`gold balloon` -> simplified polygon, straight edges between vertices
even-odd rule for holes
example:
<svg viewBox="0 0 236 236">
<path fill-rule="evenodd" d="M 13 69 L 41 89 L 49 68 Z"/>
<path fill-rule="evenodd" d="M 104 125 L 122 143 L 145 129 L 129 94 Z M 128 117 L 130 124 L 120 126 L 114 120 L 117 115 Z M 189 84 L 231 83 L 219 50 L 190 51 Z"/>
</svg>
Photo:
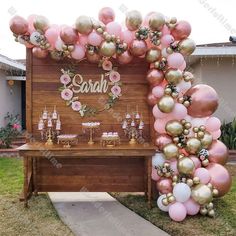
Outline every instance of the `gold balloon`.
<svg viewBox="0 0 236 236">
<path fill-rule="evenodd" d="M 211 202 L 213 198 L 211 189 L 206 185 L 199 183 L 201 184 L 199 184 L 192 188 L 192 192 L 191 195 L 194 201 L 195 201 L 201 205 L 203 205 Z"/>
<path fill-rule="evenodd" d="M 100 51 L 100 52 L 103 56 L 110 57 L 114 55 L 116 51 L 116 47 L 115 43 L 111 42 L 104 41 L 101 46 Z"/>
<path fill-rule="evenodd" d="M 165 79 L 170 83 L 175 85 L 179 83 L 182 79 L 183 78 L 182 73 L 179 69 L 170 69 L 166 71 L 165 75 Z"/>
<path fill-rule="evenodd" d="M 186 147 L 187 151 L 191 154 L 195 154 L 198 153 L 199 150 L 201 146 L 201 142 L 196 138 L 189 138 L 186 143 Z"/>
<path fill-rule="evenodd" d="M 86 16 L 79 16 L 76 20 L 75 27 L 78 31 L 78 32 L 82 34 L 86 34 L 86 35 L 92 32 L 93 28 L 93 23 L 90 17 Z"/>
<path fill-rule="evenodd" d="M 159 100 L 158 104 L 158 108 L 164 113 L 169 113 L 173 110 L 175 103 L 174 99 L 170 96 L 169 95 L 165 95 Z"/>
<path fill-rule="evenodd" d="M 167 132 L 170 136 L 180 136 L 178 135 L 182 134 L 183 130 L 183 125 L 178 121 L 176 120 L 172 120 L 168 122 L 167 123 L 165 128 Z"/>
<path fill-rule="evenodd" d="M 201 143 L 203 148 L 207 148 L 211 145 L 213 141 L 213 137 L 212 136 L 209 132 L 205 132 L 205 134 L 203 138 L 201 139 Z"/>
<path fill-rule="evenodd" d="M 165 19 L 164 15 L 163 15 L 160 13 L 155 13 L 151 14 L 151 15 L 149 19 L 149 26 L 152 30 L 157 31 L 155 30 L 160 30 L 163 26 L 165 23 Z"/>
<path fill-rule="evenodd" d="M 191 55 L 194 51 L 196 47 L 196 46 L 195 42 L 191 39 L 187 38 L 188 39 L 185 39 L 181 41 L 180 42 L 178 46 L 179 50 L 179 52 L 185 56 L 187 56 Z"/>
<path fill-rule="evenodd" d="M 146 54 L 146 60 L 150 63 L 152 63 L 156 61 L 161 57 L 161 53 L 160 49 L 156 49 L 152 48 L 148 50 Z"/>
<path fill-rule="evenodd" d="M 49 27 L 49 22 L 47 18 L 43 16 L 36 16 L 33 23 L 35 29 L 38 30 L 45 32 Z"/>
<path fill-rule="evenodd" d="M 173 158 L 177 158 L 179 154 L 179 150 L 177 146 L 175 144 L 171 143 L 169 144 L 168 144 L 164 147 L 163 152 L 166 158 L 169 159 Z"/>
<path fill-rule="evenodd" d="M 195 166 L 193 161 L 190 158 L 186 157 L 182 157 L 184 158 L 180 158 L 178 161 L 177 166 L 179 173 L 184 174 L 190 175 L 193 174 Z"/>
<path fill-rule="evenodd" d="M 137 30 L 140 26 L 142 22 L 142 16 L 139 11 L 134 10 L 129 12 L 126 15 L 126 24 L 127 28 L 131 31 Z"/>
</svg>

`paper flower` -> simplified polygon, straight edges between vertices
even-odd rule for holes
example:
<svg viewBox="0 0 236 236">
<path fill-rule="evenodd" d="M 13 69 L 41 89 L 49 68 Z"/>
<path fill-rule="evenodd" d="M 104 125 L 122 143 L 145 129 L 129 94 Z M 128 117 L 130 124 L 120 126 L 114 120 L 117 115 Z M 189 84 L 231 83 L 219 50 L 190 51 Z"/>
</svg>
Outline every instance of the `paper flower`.
<svg viewBox="0 0 236 236">
<path fill-rule="evenodd" d="M 111 71 L 109 77 L 110 81 L 115 83 L 116 82 L 120 81 L 120 74 L 116 71 Z"/>
<path fill-rule="evenodd" d="M 19 129 L 20 127 L 20 125 L 15 123 L 14 125 L 13 123 L 13 129 Z"/>
<path fill-rule="evenodd" d="M 67 101 L 71 100 L 73 96 L 73 94 L 72 90 L 68 89 L 64 89 L 61 93 L 62 100 L 63 99 Z"/>
<path fill-rule="evenodd" d="M 72 102 L 72 109 L 75 111 L 80 111 L 80 110 L 82 106 L 80 102 L 78 101 L 74 101 L 76 102 Z"/>
<path fill-rule="evenodd" d="M 102 64 L 102 68 L 107 71 L 113 70 L 112 69 L 112 63 L 109 61 L 105 60 Z"/>
<path fill-rule="evenodd" d="M 60 81 L 61 83 L 65 85 L 69 84 L 71 81 L 71 79 L 69 75 L 67 74 L 63 74 L 62 76 L 61 74 Z"/>
<path fill-rule="evenodd" d="M 115 85 L 115 87 L 114 85 L 111 89 L 112 94 L 116 96 L 119 96 L 121 92 L 121 90 L 120 86 Z"/>
</svg>

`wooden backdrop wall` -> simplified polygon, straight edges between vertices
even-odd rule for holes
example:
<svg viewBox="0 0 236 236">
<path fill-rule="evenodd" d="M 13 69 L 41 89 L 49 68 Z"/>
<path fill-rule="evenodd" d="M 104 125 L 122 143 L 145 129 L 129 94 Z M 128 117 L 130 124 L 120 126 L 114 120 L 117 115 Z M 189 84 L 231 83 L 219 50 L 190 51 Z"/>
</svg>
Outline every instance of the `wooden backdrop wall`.
<svg viewBox="0 0 236 236">
<path fill-rule="evenodd" d="M 59 87 L 61 87 L 60 78 L 62 68 L 67 68 L 71 63 L 68 59 L 58 62 L 49 58 L 45 59 L 38 59 L 32 56 L 32 53 L 30 49 L 27 50 L 27 130 L 33 134 L 38 140 L 40 136 L 37 130 L 37 125 L 40 115 L 46 104 L 48 111 L 52 111 L 55 104 L 60 115 L 62 124 L 62 133 L 71 133 L 80 134 L 80 140 L 88 139 L 82 133 L 81 123 L 88 121 L 101 121 L 101 128 L 99 132 L 112 131 L 118 131 L 122 138 L 125 138 L 121 126 L 121 121 L 120 117 L 124 117 L 128 105 L 131 110 L 135 111 L 137 105 L 145 123 L 145 130 L 144 134 L 147 141 L 150 141 L 151 136 L 153 136 L 153 122 L 152 113 L 146 101 L 149 88 L 145 78 L 149 66 L 142 60 L 136 60 L 130 64 L 126 65 L 118 65 L 118 71 L 121 75 L 122 87 L 122 96 L 120 99 L 115 105 L 112 110 L 105 111 L 93 117 L 87 117 L 81 118 L 80 114 L 72 110 L 72 108 L 66 106 L 65 102 L 60 96 Z M 97 64 L 93 64 L 86 61 L 80 61 L 76 66 L 76 72 L 80 73 L 84 78 L 84 80 L 91 79 L 96 80 L 100 79 L 100 74 L 105 72 L 102 69 L 98 68 Z M 98 101 L 101 95 L 102 94 L 79 94 L 80 102 L 98 107 L 101 107 Z M 102 95 L 106 98 L 106 94 Z M 100 137 L 99 133 L 96 137 Z"/>
</svg>

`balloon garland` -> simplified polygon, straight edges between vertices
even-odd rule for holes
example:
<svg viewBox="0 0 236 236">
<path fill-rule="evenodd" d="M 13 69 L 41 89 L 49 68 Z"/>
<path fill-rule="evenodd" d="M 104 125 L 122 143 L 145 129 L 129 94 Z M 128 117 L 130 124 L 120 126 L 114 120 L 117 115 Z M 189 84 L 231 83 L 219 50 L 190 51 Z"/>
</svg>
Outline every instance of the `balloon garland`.
<svg viewBox="0 0 236 236">
<path fill-rule="evenodd" d="M 158 151 L 152 160 L 153 167 L 152 174 L 152 179 L 156 181 L 156 185 L 160 195 L 156 203 L 160 209 L 169 213 L 172 220 L 181 221 L 185 219 L 186 215 L 195 215 L 199 213 L 213 217 L 215 213 L 212 201 L 214 197 L 224 196 L 229 191 L 231 184 L 231 178 L 228 172 L 223 166 L 227 161 L 228 151 L 226 147 L 221 141 L 217 140 L 221 134 L 220 128 L 221 124 L 219 119 L 211 116 L 218 107 L 218 97 L 216 91 L 208 85 L 201 84 L 193 85 L 194 76 L 186 70 L 185 56 L 191 55 L 196 47 L 194 41 L 188 38 L 191 32 L 191 25 L 185 21 L 178 21 L 175 17 L 168 19 L 160 13 L 154 12 L 149 13 L 144 19 L 138 11 L 131 11 L 127 13 L 125 22 L 126 28 L 115 22 L 115 14 L 111 8 L 106 7 L 99 11 L 98 21 L 86 16 L 77 17 L 74 27 L 51 25 L 45 17 L 32 14 L 27 20 L 16 15 L 10 22 L 10 28 L 16 40 L 32 50 L 34 57 L 45 58 L 49 55 L 55 60 L 61 60 L 66 57 L 79 61 L 85 58 L 90 62 L 102 65 L 104 61 L 110 61 L 112 58 L 121 64 L 127 64 L 132 62 L 133 57 L 143 57 L 150 65 L 150 69 L 147 73 L 147 81 L 150 86 L 150 91 L 146 100 L 153 108 L 153 114 L 155 118 L 154 128 L 157 134 L 155 142 Z"/>
</svg>

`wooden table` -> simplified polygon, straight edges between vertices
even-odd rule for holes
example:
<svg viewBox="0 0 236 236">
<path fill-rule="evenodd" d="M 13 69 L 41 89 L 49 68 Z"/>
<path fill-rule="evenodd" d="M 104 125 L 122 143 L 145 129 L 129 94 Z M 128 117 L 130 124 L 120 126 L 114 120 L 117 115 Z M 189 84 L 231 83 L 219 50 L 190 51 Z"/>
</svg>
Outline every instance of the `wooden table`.
<svg viewBox="0 0 236 236">
<path fill-rule="evenodd" d="M 107 192 L 144 192 L 148 199 L 148 204 L 151 208 L 151 159 L 155 151 L 155 146 L 149 144 L 141 145 L 143 144 L 134 145 L 124 144 L 111 148 L 103 147 L 99 144 L 89 145 L 86 143 L 82 143 L 70 148 L 65 148 L 61 145 L 46 146 L 42 143 L 37 142 L 33 143 L 28 143 L 18 148 L 20 156 L 22 156 L 24 161 L 24 180 L 23 199 L 26 207 L 28 202 L 33 193 L 37 195 L 38 192 L 72 192 L 76 191 Z"/>
</svg>

